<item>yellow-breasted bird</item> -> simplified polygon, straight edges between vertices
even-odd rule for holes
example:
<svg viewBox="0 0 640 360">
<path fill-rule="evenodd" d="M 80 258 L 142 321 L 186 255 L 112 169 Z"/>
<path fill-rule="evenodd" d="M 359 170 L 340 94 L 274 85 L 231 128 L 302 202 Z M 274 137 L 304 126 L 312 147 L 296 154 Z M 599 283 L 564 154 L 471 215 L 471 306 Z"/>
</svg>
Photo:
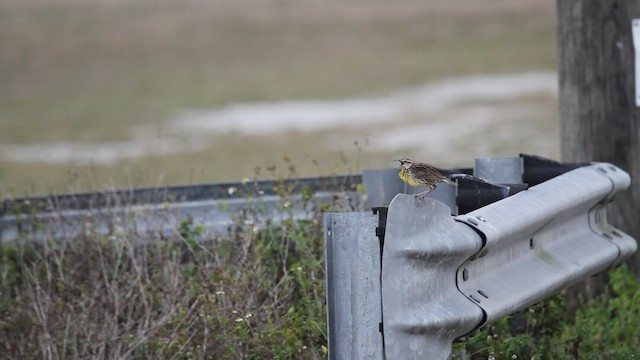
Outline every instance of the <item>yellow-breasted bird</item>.
<svg viewBox="0 0 640 360">
<path fill-rule="evenodd" d="M 400 178 L 413 187 L 419 187 L 426 186 L 428 190 L 415 195 L 419 200 L 425 197 L 436 188 L 438 182 L 443 182 L 452 185 L 457 186 L 457 183 L 447 178 L 432 166 L 428 164 L 419 162 L 414 162 L 406 157 L 399 160 L 401 169 L 399 173 Z"/>
</svg>

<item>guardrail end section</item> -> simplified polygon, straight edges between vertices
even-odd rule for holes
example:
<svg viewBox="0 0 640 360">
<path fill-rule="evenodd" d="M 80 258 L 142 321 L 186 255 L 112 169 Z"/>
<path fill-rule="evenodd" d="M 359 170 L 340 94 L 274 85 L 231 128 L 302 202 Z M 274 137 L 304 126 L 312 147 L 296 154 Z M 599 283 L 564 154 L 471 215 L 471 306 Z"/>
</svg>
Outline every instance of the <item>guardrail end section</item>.
<svg viewBox="0 0 640 360">
<path fill-rule="evenodd" d="M 379 217 L 371 212 L 346 212 L 344 213 L 326 213 L 324 218 L 326 281 L 328 315 L 328 338 L 329 358 L 333 360 L 342 359 L 362 359 L 383 360 L 383 341 L 380 329 L 382 321 L 380 287 L 380 244 L 376 232 Z"/>
<path fill-rule="evenodd" d="M 603 201 L 590 212 L 589 224 L 593 232 L 613 242 L 619 248 L 619 254 L 617 258 L 611 266 L 616 266 L 622 263 L 634 253 L 637 249 L 637 243 L 634 238 L 620 230 L 610 225 L 608 217 L 608 205 L 624 192 L 630 185 L 631 179 L 628 173 L 612 164 L 606 163 L 593 163 L 592 167 L 612 182 L 612 189 Z"/>
<path fill-rule="evenodd" d="M 473 303 L 458 290 L 456 282 L 456 273 L 465 260 L 481 248 L 483 240 L 473 229 L 454 220 L 448 207 L 442 203 L 431 199 L 417 199 L 413 196 L 399 194 L 392 201 L 388 209 L 382 264 L 382 281 L 383 327 L 386 359 L 445 359 L 450 355 L 452 340 L 471 331 L 483 321 L 485 315 L 480 307 Z"/>
</svg>

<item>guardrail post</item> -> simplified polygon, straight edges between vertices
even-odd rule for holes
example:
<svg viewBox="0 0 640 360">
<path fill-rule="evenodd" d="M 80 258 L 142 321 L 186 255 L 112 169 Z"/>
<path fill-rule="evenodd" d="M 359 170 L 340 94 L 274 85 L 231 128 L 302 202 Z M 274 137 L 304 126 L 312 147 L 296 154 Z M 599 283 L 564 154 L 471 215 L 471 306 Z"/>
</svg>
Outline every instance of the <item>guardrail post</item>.
<svg viewBox="0 0 640 360">
<path fill-rule="evenodd" d="M 383 341 L 380 329 L 382 312 L 380 298 L 380 244 L 375 231 L 378 224 L 378 216 L 370 212 L 351 212 L 349 213 L 326 213 L 324 222 L 326 251 L 325 250 L 329 334 L 328 345 L 330 358 L 336 360 L 340 359 L 351 360 L 363 359 L 383 360 Z"/>
</svg>

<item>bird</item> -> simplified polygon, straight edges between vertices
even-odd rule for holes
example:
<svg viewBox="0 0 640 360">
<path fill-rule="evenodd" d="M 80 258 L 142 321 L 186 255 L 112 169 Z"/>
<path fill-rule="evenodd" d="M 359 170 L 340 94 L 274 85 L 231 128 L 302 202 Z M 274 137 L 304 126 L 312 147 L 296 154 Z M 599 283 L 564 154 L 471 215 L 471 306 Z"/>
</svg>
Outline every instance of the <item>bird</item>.
<svg viewBox="0 0 640 360">
<path fill-rule="evenodd" d="M 443 182 L 457 187 L 457 183 L 449 179 L 443 175 L 435 168 L 427 163 L 415 162 L 407 158 L 404 158 L 397 160 L 400 164 L 400 168 L 399 177 L 408 184 L 413 187 L 419 187 L 426 186 L 427 190 L 418 194 L 415 194 L 416 198 L 422 199 L 435 189 L 438 183 Z"/>
</svg>

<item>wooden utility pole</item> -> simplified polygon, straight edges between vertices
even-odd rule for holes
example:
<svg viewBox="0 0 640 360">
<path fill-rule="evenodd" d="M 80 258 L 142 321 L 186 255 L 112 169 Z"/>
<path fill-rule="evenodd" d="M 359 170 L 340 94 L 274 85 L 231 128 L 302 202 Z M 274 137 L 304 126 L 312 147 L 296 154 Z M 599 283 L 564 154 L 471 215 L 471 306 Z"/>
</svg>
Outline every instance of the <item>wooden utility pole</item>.
<svg viewBox="0 0 640 360">
<path fill-rule="evenodd" d="M 560 127 L 562 160 L 570 162 L 595 161 L 610 162 L 627 171 L 632 179 L 630 188 L 609 207 L 608 218 L 612 224 L 639 240 L 640 236 L 640 108 L 636 106 L 635 92 L 636 88 L 634 72 L 635 62 L 632 28 L 632 19 L 640 18 L 640 0 L 557 0 L 559 85 Z M 640 276 L 640 251 L 628 261 L 632 270 Z M 592 289 L 601 287 L 605 280 L 591 280 Z"/>
</svg>

